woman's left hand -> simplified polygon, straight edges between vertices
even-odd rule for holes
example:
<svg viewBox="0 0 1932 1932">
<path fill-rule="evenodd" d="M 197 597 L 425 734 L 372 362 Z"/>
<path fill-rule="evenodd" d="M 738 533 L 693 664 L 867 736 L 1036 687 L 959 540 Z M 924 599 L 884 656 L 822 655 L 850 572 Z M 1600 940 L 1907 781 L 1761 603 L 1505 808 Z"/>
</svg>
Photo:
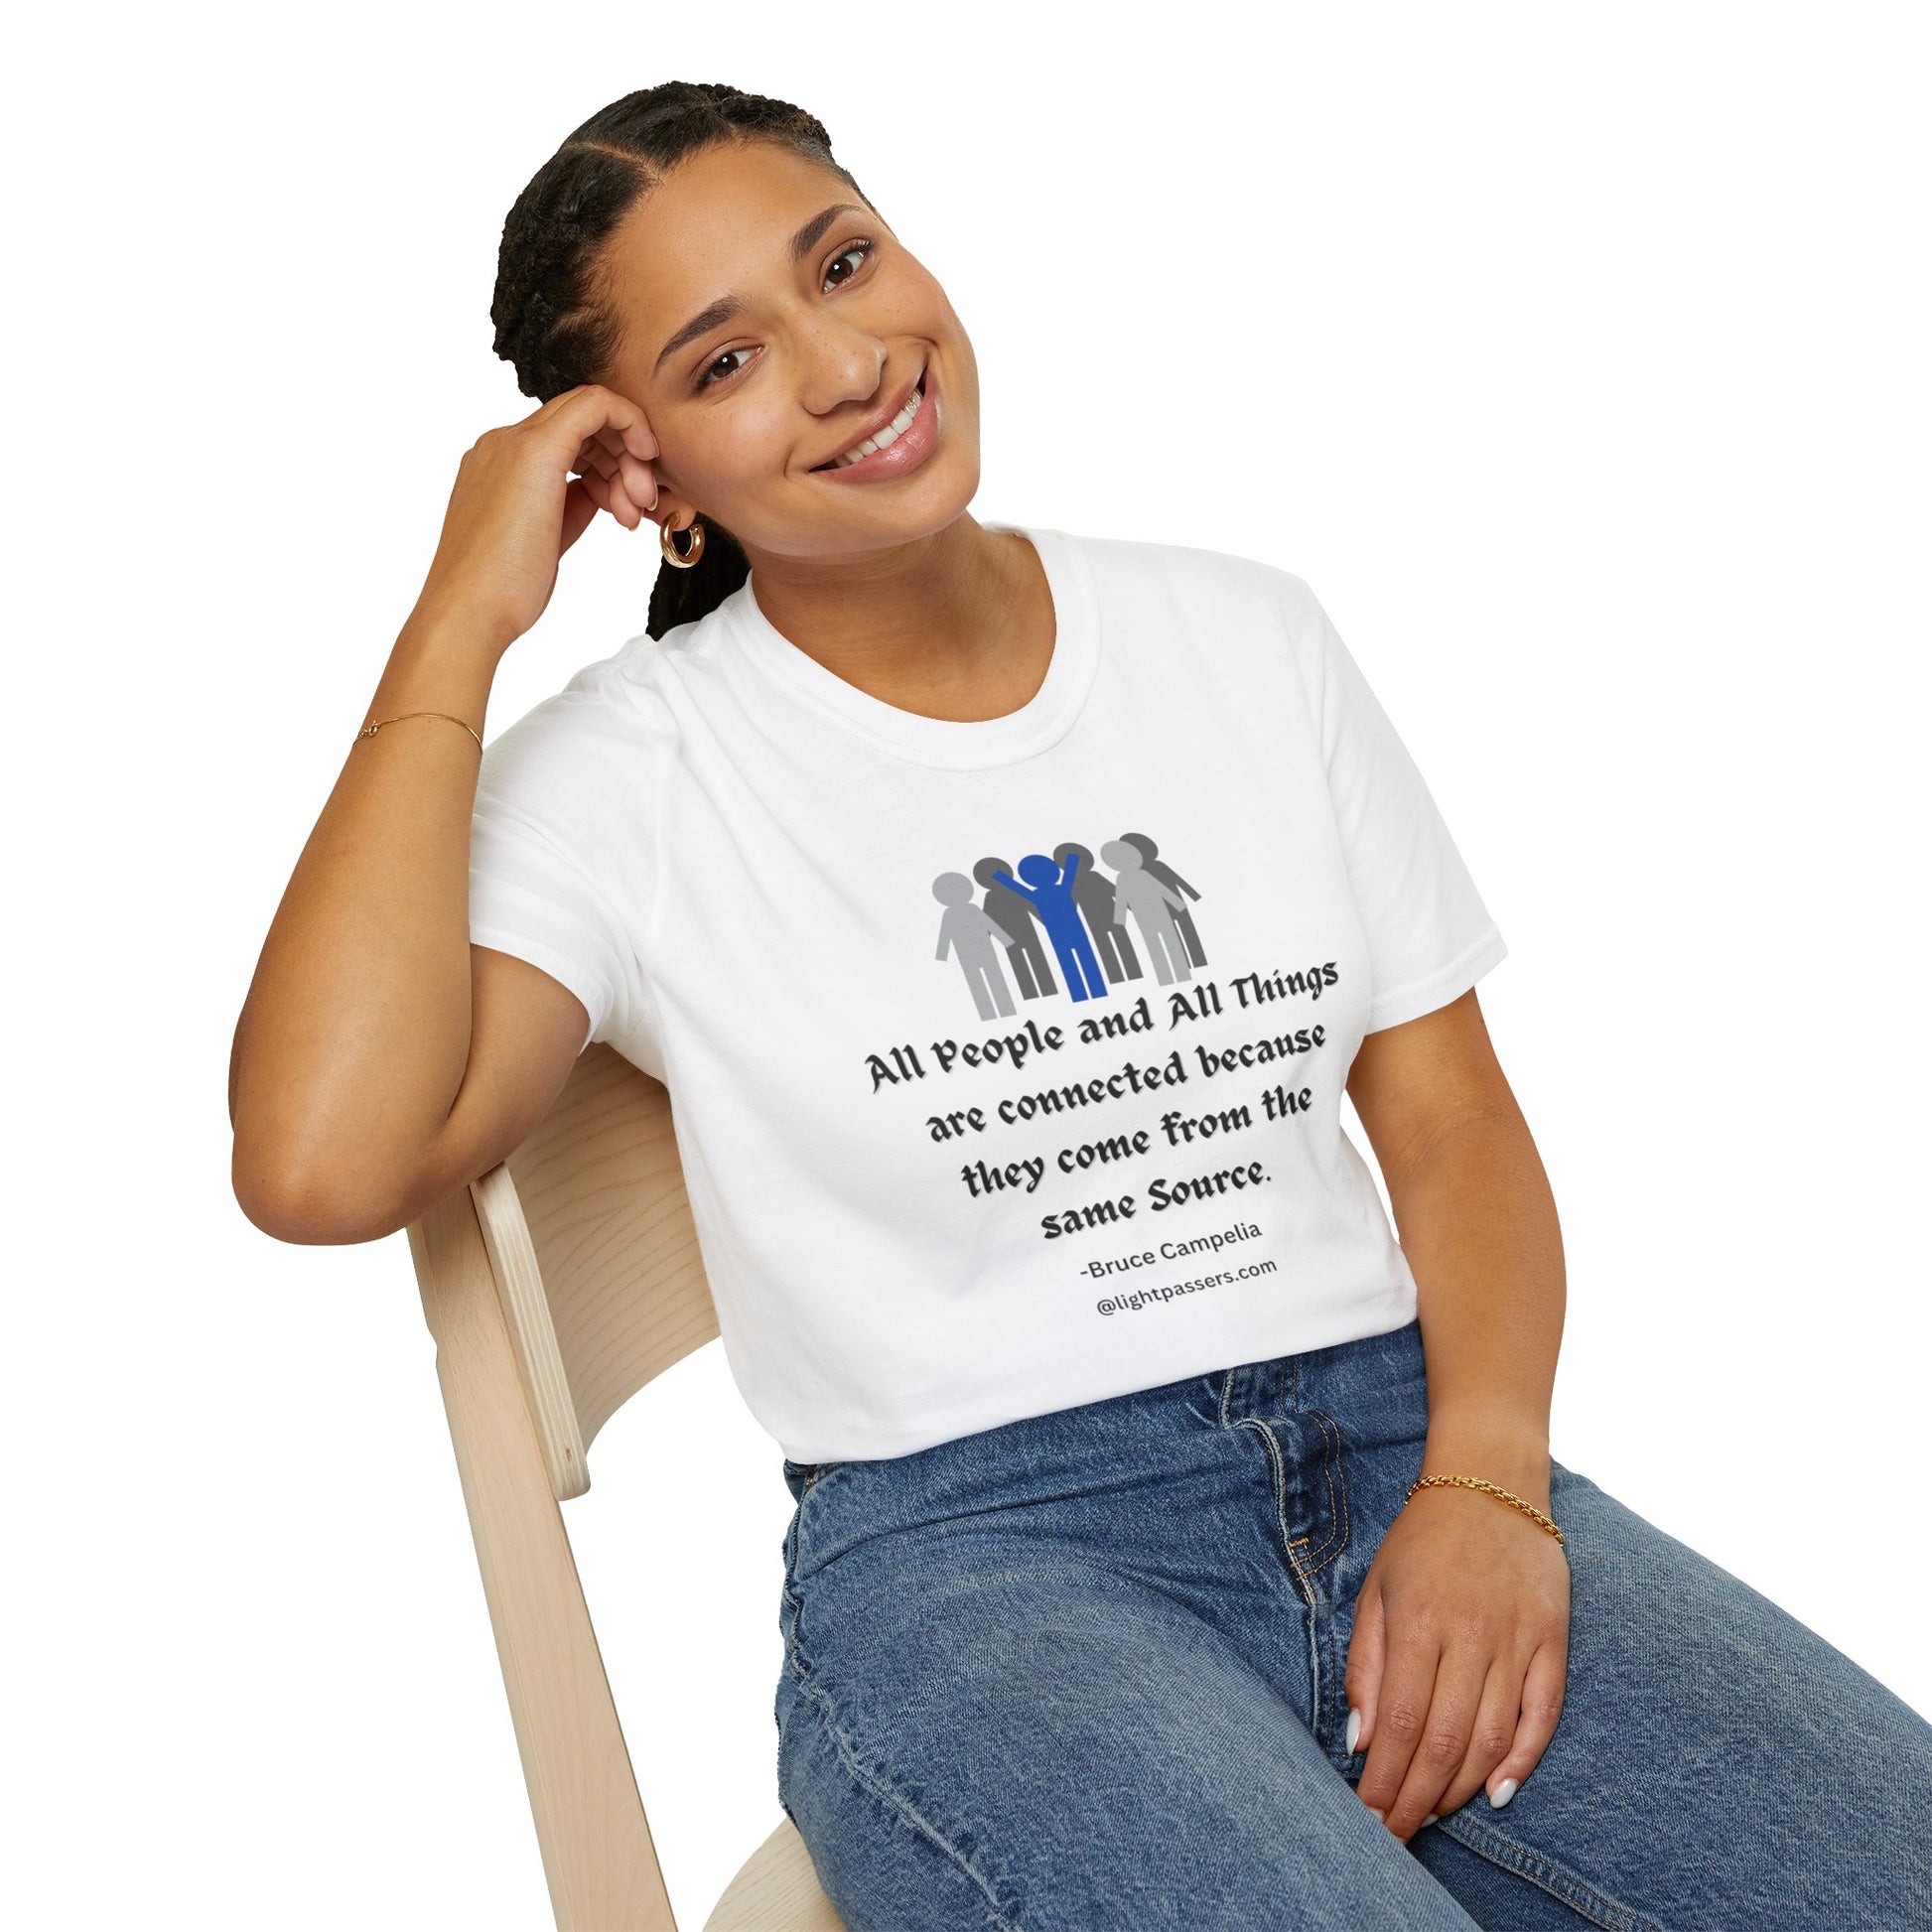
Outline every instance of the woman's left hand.
<svg viewBox="0 0 1932 1932">
<path fill-rule="evenodd" d="M 1405 1842 L 1428 1818 L 1453 1812 L 1482 1788 L 1505 1804 L 1540 1759 L 1557 1727 L 1566 1685 L 1571 1591 L 1567 1553 L 1545 1529 L 1501 1499 L 1463 1485 L 1420 1489 L 1397 1514 L 1358 1592 L 1344 1685 L 1349 1707 L 1361 1715 L 1354 1748 L 1368 1751 L 1357 1794 Z"/>
</svg>

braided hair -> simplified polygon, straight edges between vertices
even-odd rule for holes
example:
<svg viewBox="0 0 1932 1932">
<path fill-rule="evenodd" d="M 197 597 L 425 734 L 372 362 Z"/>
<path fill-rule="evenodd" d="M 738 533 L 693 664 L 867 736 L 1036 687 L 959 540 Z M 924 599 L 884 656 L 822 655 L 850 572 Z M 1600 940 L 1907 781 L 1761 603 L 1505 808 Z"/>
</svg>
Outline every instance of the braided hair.
<svg viewBox="0 0 1932 1932">
<path fill-rule="evenodd" d="M 520 392 L 543 402 L 579 385 L 602 381 L 617 350 L 621 326 L 599 279 L 602 247 L 638 198 L 678 162 L 720 141 L 761 139 L 780 143 L 835 172 L 865 202 L 856 180 L 835 159 L 823 123 L 798 106 L 724 84 L 668 81 L 623 95 L 576 127 L 517 197 L 503 224 L 491 310 L 495 354 L 513 364 Z M 709 517 L 699 562 L 683 569 L 661 561 L 649 604 L 646 630 L 654 638 L 713 610 L 748 579 L 751 565 L 735 536 Z"/>
</svg>

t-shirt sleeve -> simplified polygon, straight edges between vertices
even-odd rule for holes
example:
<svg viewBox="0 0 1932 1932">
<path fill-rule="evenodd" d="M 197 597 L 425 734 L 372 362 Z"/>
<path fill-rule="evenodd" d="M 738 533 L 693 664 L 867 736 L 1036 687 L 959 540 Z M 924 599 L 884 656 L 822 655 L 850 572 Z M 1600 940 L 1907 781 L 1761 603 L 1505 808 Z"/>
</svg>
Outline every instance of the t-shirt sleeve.
<svg viewBox="0 0 1932 1932">
<path fill-rule="evenodd" d="M 591 845 L 593 826 L 583 800 L 574 798 L 582 759 L 574 759 L 567 718 L 555 697 L 537 706 L 484 747 L 471 828 L 469 887 L 471 942 L 524 959 L 556 979 L 582 1002 L 589 1018 L 583 1048 L 605 1037 L 621 1014 L 628 982 L 628 948 L 621 919 L 595 875 Z"/>
<path fill-rule="evenodd" d="M 1364 1033 L 1377 1032 L 1432 1012 L 1461 995 L 1507 955 L 1507 947 L 1416 763 L 1321 605 L 1298 578 L 1303 649 L 1298 654 L 1308 681 L 1348 880 L 1366 937 L 1370 964 L 1370 1003 Z"/>
</svg>

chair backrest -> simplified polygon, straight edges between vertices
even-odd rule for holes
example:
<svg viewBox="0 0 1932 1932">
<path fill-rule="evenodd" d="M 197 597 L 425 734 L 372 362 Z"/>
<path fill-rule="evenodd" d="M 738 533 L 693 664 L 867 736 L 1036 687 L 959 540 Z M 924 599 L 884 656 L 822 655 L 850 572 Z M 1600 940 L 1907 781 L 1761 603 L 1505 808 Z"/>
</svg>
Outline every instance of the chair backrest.
<svg viewBox="0 0 1932 1932">
<path fill-rule="evenodd" d="M 464 1492 L 558 1932 L 677 1932 L 559 1505 L 588 1488 L 588 1448 L 606 1422 L 646 1382 L 719 1333 L 680 1168 L 667 1090 L 602 1043 L 580 1055 L 552 1112 L 504 1163 L 454 1193 L 407 1229 Z M 795 1829 L 787 1818 L 756 1850 L 707 1920 L 707 1932 L 841 1932 Z"/>
<path fill-rule="evenodd" d="M 720 1333 L 687 1197 L 666 1088 L 601 1042 L 581 1054 L 551 1112 L 505 1161 L 471 1184 L 478 1221 L 504 1302 L 521 1376 L 530 1397 L 555 1494 L 562 1501 L 589 1488 L 588 1449 L 606 1422 L 647 1382 Z"/>
<path fill-rule="evenodd" d="M 559 1505 L 589 1487 L 588 1449 L 605 1423 L 646 1382 L 719 1332 L 683 1182 L 666 1089 L 601 1042 L 579 1056 L 552 1111 L 504 1162 L 447 1198 L 407 1229 L 448 1420 L 559 1932 L 677 1932 Z"/>
</svg>

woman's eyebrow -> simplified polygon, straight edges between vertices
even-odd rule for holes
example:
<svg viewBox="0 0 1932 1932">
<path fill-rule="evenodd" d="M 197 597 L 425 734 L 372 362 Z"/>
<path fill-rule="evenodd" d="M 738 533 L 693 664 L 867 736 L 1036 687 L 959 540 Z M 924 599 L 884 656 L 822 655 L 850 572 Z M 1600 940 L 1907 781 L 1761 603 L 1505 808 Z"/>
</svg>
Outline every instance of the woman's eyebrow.
<svg viewBox="0 0 1932 1932">
<path fill-rule="evenodd" d="M 654 376 L 664 360 L 676 351 L 739 314 L 745 305 L 742 296 L 729 292 L 689 320 L 664 345 L 653 367 Z M 833 219 L 842 212 L 866 212 L 852 204 L 837 204 L 823 210 L 802 225 L 791 238 L 788 253 L 794 266 L 814 248 Z"/>
</svg>

